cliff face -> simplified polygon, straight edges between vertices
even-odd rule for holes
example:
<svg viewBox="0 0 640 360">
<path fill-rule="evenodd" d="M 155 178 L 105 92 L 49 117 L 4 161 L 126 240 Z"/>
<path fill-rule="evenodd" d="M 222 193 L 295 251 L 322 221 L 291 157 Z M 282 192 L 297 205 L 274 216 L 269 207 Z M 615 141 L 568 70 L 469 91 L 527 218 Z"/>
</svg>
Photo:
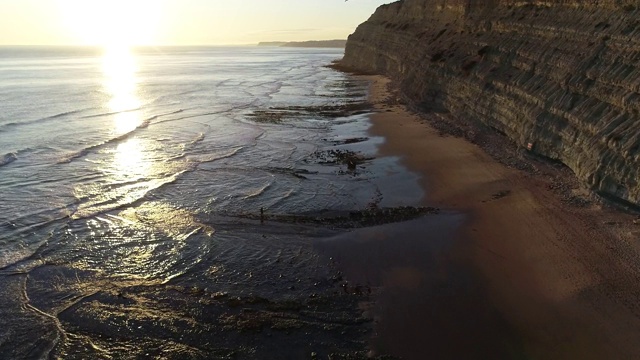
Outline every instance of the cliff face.
<svg viewBox="0 0 640 360">
<path fill-rule="evenodd" d="M 404 93 L 427 111 L 446 112 L 454 118 L 478 121 L 503 133 L 519 145 L 525 147 L 532 143 L 532 151 L 566 164 L 588 186 L 600 194 L 640 205 L 640 9 L 636 1 L 610 0 L 537 1 L 477 0 L 404 0 L 381 7 L 350 36 L 341 65 L 358 70 L 385 74 L 399 81 Z"/>
</svg>

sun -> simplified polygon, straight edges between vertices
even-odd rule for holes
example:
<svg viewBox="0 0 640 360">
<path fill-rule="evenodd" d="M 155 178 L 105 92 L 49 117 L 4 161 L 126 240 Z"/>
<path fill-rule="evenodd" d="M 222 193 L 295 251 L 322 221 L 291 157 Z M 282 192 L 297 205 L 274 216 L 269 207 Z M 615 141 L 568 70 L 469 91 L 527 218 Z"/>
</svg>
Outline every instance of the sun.
<svg viewBox="0 0 640 360">
<path fill-rule="evenodd" d="M 163 0 L 56 0 L 60 11 L 61 18 L 65 26 L 70 32 L 71 37 L 80 44 L 87 45 L 101 46 L 105 48 L 120 48 L 138 45 L 151 45 L 155 43 L 162 16 Z"/>
</svg>

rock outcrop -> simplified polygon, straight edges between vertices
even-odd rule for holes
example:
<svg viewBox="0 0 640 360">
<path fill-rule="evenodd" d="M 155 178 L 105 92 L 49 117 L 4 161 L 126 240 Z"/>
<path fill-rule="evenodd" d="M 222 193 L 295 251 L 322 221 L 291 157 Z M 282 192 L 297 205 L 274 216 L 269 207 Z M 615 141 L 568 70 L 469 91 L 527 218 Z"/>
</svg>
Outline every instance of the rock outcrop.
<svg viewBox="0 0 640 360">
<path fill-rule="evenodd" d="M 619 0 L 556 0 L 546 1 L 468 0 L 405 0 L 382 6 L 350 36 L 341 65 L 349 68 L 388 75 L 400 83 L 403 93 L 424 110 L 442 112 L 456 119 L 479 122 L 504 134 L 520 146 L 530 148 L 535 153 L 560 161 L 568 166 L 584 184 L 599 194 L 640 206 L 640 2 Z"/>
</svg>

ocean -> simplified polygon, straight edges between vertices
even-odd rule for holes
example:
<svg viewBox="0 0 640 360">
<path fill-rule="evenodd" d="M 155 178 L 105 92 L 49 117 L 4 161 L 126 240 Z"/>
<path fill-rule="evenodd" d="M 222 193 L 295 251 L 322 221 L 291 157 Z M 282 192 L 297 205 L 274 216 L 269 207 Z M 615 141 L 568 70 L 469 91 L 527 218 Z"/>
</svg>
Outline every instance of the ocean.
<svg viewBox="0 0 640 360">
<path fill-rule="evenodd" d="M 230 310 L 238 300 L 242 308 L 284 302 L 332 291 L 330 264 L 315 252 L 312 242 L 347 230 L 303 221 L 324 214 L 375 208 L 420 205 L 421 193 L 416 176 L 405 169 L 398 158 L 378 156 L 376 150 L 385 139 L 369 135 L 371 107 L 366 101 L 368 82 L 324 67 L 343 55 L 343 50 L 257 47 L 167 47 L 111 50 L 65 47 L 0 47 L 0 305 L 0 358 L 212 358 L 236 355 L 240 358 L 258 358 L 279 353 L 278 344 L 287 343 L 291 358 L 310 353 L 309 343 L 324 341 L 346 351 L 361 346 L 350 340 L 328 340 L 321 329 L 308 328 L 294 340 L 286 337 L 257 343 L 233 329 L 225 330 L 223 319 L 239 315 Z M 355 311 L 348 300 L 337 305 Z"/>
</svg>

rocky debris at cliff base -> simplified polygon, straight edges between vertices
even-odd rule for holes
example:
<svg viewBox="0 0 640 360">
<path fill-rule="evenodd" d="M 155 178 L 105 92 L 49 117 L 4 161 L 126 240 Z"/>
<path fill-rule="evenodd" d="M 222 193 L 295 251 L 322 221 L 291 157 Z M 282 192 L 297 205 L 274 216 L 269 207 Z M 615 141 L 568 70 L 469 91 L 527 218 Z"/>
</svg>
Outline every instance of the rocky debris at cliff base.
<svg viewBox="0 0 640 360">
<path fill-rule="evenodd" d="M 278 214 L 270 214 L 266 211 L 261 218 L 260 214 L 244 214 L 239 217 L 256 220 L 261 219 L 267 221 L 302 224 L 314 224 L 344 229 L 357 228 L 380 225 L 411 220 L 423 216 L 440 214 L 441 209 L 433 207 L 421 207 L 405 206 L 386 208 L 380 208 L 371 205 L 368 209 L 349 211 L 332 211 L 328 210 L 318 213 L 298 215 Z"/>
<path fill-rule="evenodd" d="M 316 163 L 324 165 L 346 165 L 350 168 L 362 164 L 367 161 L 373 160 L 373 157 L 368 157 L 358 152 L 340 149 L 332 149 L 328 150 L 316 151 L 310 157 Z"/>
<path fill-rule="evenodd" d="M 255 110 L 247 115 L 247 119 L 260 123 L 280 124 L 290 120 L 312 118 L 330 118 L 328 119 L 347 117 L 356 115 L 365 114 L 371 111 L 371 104 L 360 101 L 354 101 L 341 104 L 334 104 L 311 106 L 285 106 L 271 107 L 266 110 Z"/>
<path fill-rule="evenodd" d="M 306 180 L 308 179 L 307 175 L 314 175 L 319 173 L 316 171 L 311 171 L 306 169 L 294 168 L 267 167 L 262 169 L 271 173 L 276 173 L 288 175 L 301 179 Z"/>
<path fill-rule="evenodd" d="M 292 112 L 273 111 L 267 110 L 257 110 L 252 113 L 246 116 L 250 119 L 256 122 L 261 123 L 280 124 L 284 122 L 284 120 L 298 117 L 302 117 L 302 113 Z"/>
<path fill-rule="evenodd" d="M 328 65 L 325 65 L 325 67 L 336 70 L 342 72 L 348 73 L 354 75 L 377 75 L 375 72 L 359 70 L 353 67 L 350 67 L 343 64 L 340 60 L 337 60 Z"/>
<path fill-rule="evenodd" d="M 382 105 L 384 107 L 389 107 L 393 108 L 398 106 L 402 106 L 402 107 L 406 106 L 411 103 L 408 102 L 405 96 L 401 93 L 399 84 L 393 81 L 391 81 L 386 84 L 386 89 L 387 97 L 382 100 L 378 105 Z M 389 110 L 393 111 L 392 109 Z"/>
<path fill-rule="evenodd" d="M 324 141 L 332 144 L 333 145 L 342 145 L 353 144 L 367 141 L 370 139 L 367 137 L 349 137 L 351 138 L 337 139 L 321 139 Z"/>
<path fill-rule="evenodd" d="M 360 175 L 365 167 L 363 166 L 366 162 L 374 159 L 374 158 L 355 151 L 342 149 L 330 149 L 326 150 L 320 150 L 313 153 L 302 161 L 305 163 L 310 164 L 341 166 L 339 165 L 346 165 L 347 169 L 345 170 L 342 168 L 335 172 L 339 175 L 347 175 L 356 176 Z M 354 138 L 352 143 L 357 143 L 359 139 Z"/>
<path fill-rule="evenodd" d="M 365 99 L 367 95 L 366 90 L 366 83 L 359 81 L 355 81 L 351 78 L 348 78 L 344 80 L 337 80 L 330 83 L 326 86 L 332 92 L 325 94 L 320 94 L 321 97 L 332 98 L 336 98 L 345 99 L 343 98 L 354 99 L 358 98 L 361 99 Z"/>
<path fill-rule="evenodd" d="M 344 117 L 367 113 L 371 111 L 372 106 L 367 102 L 355 101 L 353 102 L 348 102 L 344 104 L 330 105 L 308 106 L 273 107 L 270 109 L 284 111 L 297 111 L 331 118 Z"/>
</svg>

